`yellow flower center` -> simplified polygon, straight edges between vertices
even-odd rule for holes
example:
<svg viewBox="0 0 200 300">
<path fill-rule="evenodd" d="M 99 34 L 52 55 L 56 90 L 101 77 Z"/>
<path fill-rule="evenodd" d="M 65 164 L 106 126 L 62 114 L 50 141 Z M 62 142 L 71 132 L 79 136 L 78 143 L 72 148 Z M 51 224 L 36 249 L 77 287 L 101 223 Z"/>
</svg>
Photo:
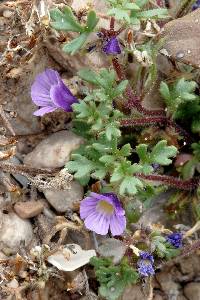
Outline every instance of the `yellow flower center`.
<svg viewBox="0 0 200 300">
<path fill-rule="evenodd" d="M 114 209 L 113 205 L 107 202 L 102 200 L 103 201 L 99 201 L 97 205 L 97 210 L 98 210 L 107 214 L 111 214 L 110 215 L 113 213 Z"/>
</svg>

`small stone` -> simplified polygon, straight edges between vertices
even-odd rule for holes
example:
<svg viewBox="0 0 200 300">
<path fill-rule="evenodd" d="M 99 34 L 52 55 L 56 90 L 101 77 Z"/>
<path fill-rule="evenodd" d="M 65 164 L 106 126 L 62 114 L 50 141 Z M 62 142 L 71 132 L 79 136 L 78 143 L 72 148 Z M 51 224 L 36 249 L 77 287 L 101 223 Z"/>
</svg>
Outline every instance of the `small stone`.
<svg viewBox="0 0 200 300">
<path fill-rule="evenodd" d="M 9 288 L 15 289 L 19 287 L 19 285 L 18 281 L 14 278 L 14 279 L 10 281 L 7 285 Z"/>
<path fill-rule="evenodd" d="M 24 160 L 24 164 L 37 168 L 57 168 L 62 167 L 70 160 L 70 156 L 71 152 L 79 147 L 83 143 L 83 139 L 70 131 L 64 130 L 63 131 L 57 132 L 51 135 L 47 138 L 39 143 L 33 151 L 27 155 Z"/>
<path fill-rule="evenodd" d="M 199 300 L 200 298 L 200 284 L 197 282 L 190 282 L 192 283 L 188 283 L 184 288 L 184 293 L 187 299 L 190 300 Z"/>
<path fill-rule="evenodd" d="M 162 289 L 169 299 L 176 299 L 177 296 L 178 298 L 180 287 L 180 285 L 178 283 L 174 282 L 172 273 L 167 272 L 161 272 L 156 275 L 156 278 L 160 285 Z"/>
<path fill-rule="evenodd" d="M 118 240 L 113 238 L 109 238 L 109 239 L 104 240 L 100 246 L 98 248 L 98 252 L 101 256 L 106 257 L 112 257 L 113 259 L 113 263 L 117 264 L 118 263 L 120 262 L 123 257 L 125 253 L 127 248 L 124 244 L 124 243 Z"/>
<path fill-rule="evenodd" d="M 125 288 L 124 292 L 121 298 L 121 300 L 144 300 L 145 298 L 144 299 L 144 294 L 141 287 L 138 285 L 133 285 L 131 286 L 127 286 L 129 287 Z"/>
<path fill-rule="evenodd" d="M 180 59 L 184 57 L 184 53 L 182 52 L 178 52 L 176 55 L 177 58 Z"/>
<path fill-rule="evenodd" d="M 62 190 L 64 191 L 56 190 L 46 190 L 48 189 L 43 190 L 43 192 L 46 198 L 50 204 L 54 207 L 57 212 L 65 212 L 69 209 L 71 209 L 75 210 L 77 206 L 76 204 L 81 200 L 83 199 L 84 192 L 83 187 L 77 182 L 72 180 L 71 184 L 71 188 L 68 190 Z"/>
<path fill-rule="evenodd" d="M 22 219 L 26 219 L 31 218 L 40 214 L 43 210 L 43 204 L 39 201 L 28 201 L 26 202 L 19 202 L 14 205 L 14 209 L 18 216 L 22 218 Z"/>
<path fill-rule="evenodd" d="M 8 18 L 10 18 L 13 14 L 13 12 L 9 10 L 4 10 L 3 13 L 3 17 Z"/>
<path fill-rule="evenodd" d="M 12 253 L 16 253 L 19 249 L 21 245 L 22 241 L 25 245 L 25 246 L 29 245 L 32 240 L 33 236 L 33 232 L 31 224 L 28 220 L 24 220 L 18 217 L 15 213 L 5 214 L 1 213 L 0 218 L 2 222 L 0 226 L 0 243 L 2 243 L 4 248 L 5 247 L 8 251 L 8 247 Z"/>
</svg>

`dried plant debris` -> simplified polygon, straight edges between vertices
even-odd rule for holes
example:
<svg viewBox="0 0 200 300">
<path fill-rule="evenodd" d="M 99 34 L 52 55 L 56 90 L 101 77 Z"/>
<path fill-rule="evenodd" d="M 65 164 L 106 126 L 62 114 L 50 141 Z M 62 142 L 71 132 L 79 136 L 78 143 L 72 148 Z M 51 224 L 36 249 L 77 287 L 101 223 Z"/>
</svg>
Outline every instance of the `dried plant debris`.
<svg viewBox="0 0 200 300">
<path fill-rule="evenodd" d="M 82 250 L 80 246 L 75 244 L 70 244 L 65 246 L 62 250 L 56 252 L 48 257 L 48 262 L 55 266 L 56 267 L 60 270 L 65 271 L 73 271 L 88 263 L 89 263 L 91 257 L 97 256 L 94 250 Z"/>
</svg>

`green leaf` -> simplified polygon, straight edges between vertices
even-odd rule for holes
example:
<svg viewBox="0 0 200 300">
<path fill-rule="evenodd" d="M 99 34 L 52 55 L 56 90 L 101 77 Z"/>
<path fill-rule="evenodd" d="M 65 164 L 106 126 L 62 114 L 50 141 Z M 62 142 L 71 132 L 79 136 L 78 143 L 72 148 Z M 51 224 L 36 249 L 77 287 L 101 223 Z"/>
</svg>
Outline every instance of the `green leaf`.
<svg viewBox="0 0 200 300">
<path fill-rule="evenodd" d="M 136 0 L 135 3 L 137 5 L 141 8 L 148 3 L 149 0 Z"/>
<path fill-rule="evenodd" d="M 195 117 L 192 122 L 191 129 L 193 133 L 198 133 L 196 134 L 200 133 L 200 120 L 199 119 L 195 119 Z"/>
<path fill-rule="evenodd" d="M 136 283 L 139 277 L 137 273 L 133 268 L 129 266 L 125 259 L 120 264 L 116 266 L 112 264 L 111 260 L 101 258 L 93 257 L 90 261 L 90 262 L 94 267 L 96 276 L 100 284 L 99 291 L 100 295 L 106 299 L 109 300 L 117 300 L 123 292 L 123 291 L 128 285 Z"/>
<path fill-rule="evenodd" d="M 68 6 L 66 6 L 63 8 L 63 12 L 61 11 L 57 8 L 50 10 L 50 15 L 53 22 L 51 22 L 52 27 L 58 30 L 68 31 L 79 32 L 83 32 L 84 30 L 82 26 L 78 23 L 71 10 Z"/>
<path fill-rule="evenodd" d="M 127 86 L 128 82 L 128 80 L 123 80 L 125 81 L 121 81 L 120 84 L 119 83 L 115 89 L 115 92 L 114 97 L 120 96 L 125 90 Z"/>
<path fill-rule="evenodd" d="M 167 141 L 165 140 L 161 140 L 163 141 L 158 142 L 154 147 L 151 154 L 151 161 L 157 163 L 161 165 L 168 165 L 173 161 L 169 158 L 171 157 L 175 157 L 177 153 L 177 150 L 175 146 L 167 146 Z"/>
<path fill-rule="evenodd" d="M 168 110 L 171 114 L 173 118 L 181 118 L 182 113 L 180 114 L 179 110 L 181 109 L 182 110 L 187 103 L 193 101 L 197 100 L 198 102 L 198 97 L 195 93 L 195 90 L 197 86 L 196 82 L 192 81 L 188 81 L 183 78 L 181 78 L 173 84 L 169 85 L 163 82 L 161 82 L 160 88 L 160 92 L 167 106 Z M 190 104 L 191 108 L 190 110 L 193 109 L 193 104 Z M 194 108 L 198 110 L 198 105 Z"/>
<path fill-rule="evenodd" d="M 193 143 L 191 146 L 192 150 L 193 148 L 193 153 L 195 157 L 196 157 L 199 162 L 200 160 L 200 142 L 196 143 Z"/>
<path fill-rule="evenodd" d="M 138 18 L 144 19 L 155 18 L 165 18 L 169 17 L 168 12 L 168 10 L 163 8 L 157 8 L 159 9 L 155 9 L 139 12 L 137 14 Z"/>
<path fill-rule="evenodd" d="M 151 162 L 150 159 L 148 152 L 148 145 L 144 144 L 141 144 L 136 147 L 136 152 L 138 155 L 142 164 L 146 163 L 150 163 Z"/>
<path fill-rule="evenodd" d="M 96 26 L 99 20 L 96 15 L 95 11 L 91 11 L 88 13 L 87 20 L 86 31 L 92 32 L 93 30 Z"/>
<path fill-rule="evenodd" d="M 130 144 L 125 144 L 120 150 L 120 155 L 125 156 L 123 157 L 127 157 L 131 155 L 131 151 L 132 149 Z"/>
<path fill-rule="evenodd" d="M 182 168 L 181 169 L 181 173 L 183 177 L 184 181 L 185 180 L 193 178 L 195 171 L 196 166 L 198 162 L 194 157 L 193 159 L 192 159 L 184 164 Z"/>
<path fill-rule="evenodd" d="M 86 32 L 83 33 L 78 37 L 73 40 L 69 43 L 65 44 L 63 47 L 63 51 L 67 53 L 71 53 L 69 54 L 73 55 L 83 46 L 87 39 L 89 34 Z"/>
<path fill-rule="evenodd" d="M 138 188 L 142 188 L 143 186 L 143 185 L 142 181 L 135 177 L 128 176 L 124 178 L 120 185 L 120 194 L 123 195 L 127 194 L 132 195 L 136 194 L 138 189 Z"/>
<path fill-rule="evenodd" d="M 105 131 L 107 139 L 110 141 L 111 141 L 113 137 L 119 137 L 121 136 L 121 132 L 116 126 L 115 128 L 115 124 L 111 124 L 113 123 L 109 124 L 106 126 L 106 131 Z"/>
<path fill-rule="evenodd" d="M 116 19 L 120 20 L 124 20 L 128 23 L 130 23 L 130 18 L 128 12 L 125 10 L 123 10 L 119 8 L 111 8 L 113 9 L 109 9 L 107 13 L 108 15 L 115 16 Z"/>
<path fill-rule="evenodd" d="M 92 177 L 95 178 L 99 179 L 100 180 L 104 179 L 106 175 L 107 172 L 105 168 L 103 167 L 101 168 L 100 168 L 94 172 L 92 173 Z"/>
<path fill-rule="evenodd" d="M 97 85 L 98 83 L 96 79 L 96 73 L 89 69 L 83 69 L 78 72 L 78 76 L 84 80 L 90 83 Z"/>
<path fill-rule="evenodd" d="M 140 9 L 140 8 L 137 4 L 133 3 L 129 3 L 131 2 L 128 3 L 123 6 L 124 9 L 129 10 L 134 10 L 139 11 Z"/>
<path fill-rule="evenodd" d="M 113 164 L 114 160 L 115 162 L 115 157 L 111 155 L 103 155 L 99 160 L 99 161 L 104 163 L 107 164 Z"/>
<path fill-rule="evenodd" d="M 167 105 L 170 105 L 171 95 L 170 96 L 170 91 L 168 85 L 164 82 L 162 81 L 160 85 L 160 89 L 159 89 L 162 96 L 166 101 Z"/>
<path fill-rule="evenodd" d="M 74 177 L 75 179 L 79 179 L 85 176 L 88 176 L 95 168 L 95 164 L 91 161 L 89 160 L 85 157 L 81 155 L 77 154 L 73 154 L 71 158 L 75 160 L 67 162 L 66 167 L 70 172 L 74 173 Z"/>
</svg>

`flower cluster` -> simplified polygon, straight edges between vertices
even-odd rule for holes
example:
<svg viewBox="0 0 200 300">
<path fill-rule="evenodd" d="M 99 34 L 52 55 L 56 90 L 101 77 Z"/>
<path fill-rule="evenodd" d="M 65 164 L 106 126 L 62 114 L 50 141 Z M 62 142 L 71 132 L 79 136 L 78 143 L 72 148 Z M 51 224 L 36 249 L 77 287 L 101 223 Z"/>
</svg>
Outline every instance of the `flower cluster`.
<svg viewBox="0 0 200 300">
<path fill-rule="evenodd" d="M 196 10 L 196 9 L 200 8 L 200 0 L 197 0 L 195 4 L 193 4 L 192 9 L 192 10 Z"/>
<path fill-rule="evenodd" d="M 146 277 L 152 275 L 154 275 L 155 272 L 153 264 L 154 264 L 154 259 L 152 254 L 146 251 L 140 251 L 139 255 L 140 257 L 140 258 L 137 263 L 137 269 L 140 275 Z"/>
<path fill-rule="evenodd" d="M 169 234 L 166 239 L 169 244 L 170 244 L 176 248 L 181 248 L 182 246 L 182 239 L 183 237 L 181 233 L 171 233 L 173 234 Z"/>
<path fill-rule="evenodd" d="M 125 212 L 117 196 L 113 193 L 109 193 L 99 194 L 92 192 L 89 196 L 82 200 L 80 207 L 80 214 L 81 218 L 85 220 L 84 222 L 86 227 L 87 228 L 97 233 L 98 234 L 107 235 L 109 228 L 113 236 L 117 235 L 121 235 L 125 229 L 126 223 Z"/>
</svg>

